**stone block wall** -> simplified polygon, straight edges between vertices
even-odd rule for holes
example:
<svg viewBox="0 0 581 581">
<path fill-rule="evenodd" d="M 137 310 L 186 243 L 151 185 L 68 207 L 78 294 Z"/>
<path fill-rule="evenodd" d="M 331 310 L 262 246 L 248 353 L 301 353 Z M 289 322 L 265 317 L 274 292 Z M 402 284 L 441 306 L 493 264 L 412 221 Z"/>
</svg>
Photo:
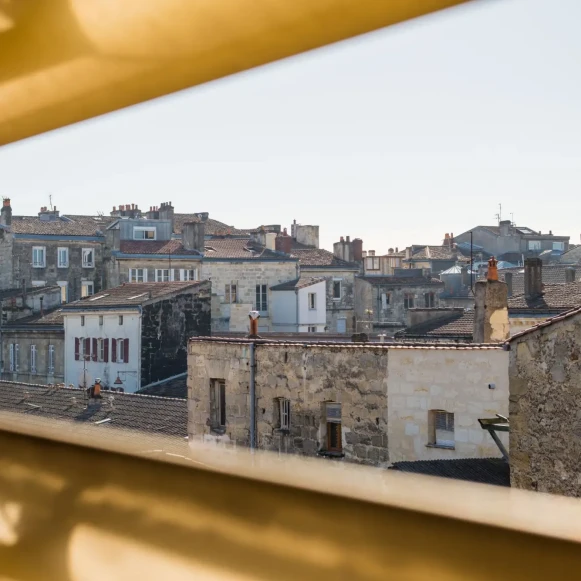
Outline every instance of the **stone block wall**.
<svg viewBox="0 0 581 581">
<path fill-rule="evenodd" d="M 0 291 L 10 289 L 15 287 L 13 276 L 13 261 L 12 257 L 13 251 L 13 235 L 6 230 L 0 228 Z"/>
<path fill-rule="evenodd" d="M 577 497 L 581 496 L 581 315 L 577 315 L 513 339 L 511 343 L 510 360 L 510 427 L 511 485 L 518 488 Z"/>
<path fill-rule="evenodd" d="M 126 258 L 120 259 L 112 256 L 105 259 L 106 282 L 107 288 L 113 288 L 122 284 L 130 281 L 130 269 L 147 269 L 147 282 L 155 282 L 156 269 L 170 269 L 174 271 L 183 269 L 188 270 L 197 270 L 199 279 L 201 279 L 202 268 L 200 259 L 188 260 L 172 258 L 168 255 L 153 255 L 145 259 L 131 258 Z M 175 274 L 174 273 L 175 280 L 179 280 Z"/>
</svg>

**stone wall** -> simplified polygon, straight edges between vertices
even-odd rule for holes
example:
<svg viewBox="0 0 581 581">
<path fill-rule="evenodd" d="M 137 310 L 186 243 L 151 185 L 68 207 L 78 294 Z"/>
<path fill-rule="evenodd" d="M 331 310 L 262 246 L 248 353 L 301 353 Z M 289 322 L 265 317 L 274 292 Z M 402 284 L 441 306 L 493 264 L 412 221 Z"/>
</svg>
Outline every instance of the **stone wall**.
<svg viewBox="0 0 581 581">
<path fill-rule="evenodd" d="M 10 289 L 15 287 L 13 276 L 13 235 L 6 230 L 0 227 L 0 291 Z"/>
<path fill-rule="evenodd" d="M 508 416 L 508 352 L 502 349 L 449 349 L 403 348 L 390 350 L 388 392 L 389 409 L 388 422 L 390 461 L 490 457 L 500 457 L 501 453 L 488 433 L 481 428 L 478 419 L 495 418 L 497 413 Z M 454 449 L 449 449 L 431 446 L 430 410 L 442 410 L 454 414 Z M 508 448 L 508 439 L 505 434 L 500 434 L 501 439 Z"/>
<path fill-rule="evenodd" d="M 581 315 L 576 315 L 546 327 L 535 330 L 512 340 L 510 355 L 510 408 L 511 482 L 513 487 L 578 497 L 581 495 Z"/>
<path fill-rule="evenodd" d="M 239 321 L 235 321 L 235 329 L 230 328 L 231 308 L 230 304 L 226 303 L 225 292 L 226 284 L 237 284 L 237 302 L 254 306 L 256 299 L 256 285 L 265 284 L 269 287 L 268 306 L 270 312 L 271 300 L 270 287 L 285 282 L 298 278 L 298 263 L 294 261 L 261 261 L 257 259 L 244 261 L 220 261 L 204 260 L 202 268 L 202 280 L 212 280 L 212 296 L 218 298 L 212 303 L 218 308 L 212 312 L 212 328 L 214 334 L 224 331 L 237 330 Z M 269 316 L 262 315 L 260 321 L 260 328 L 268 331 L 271 331 L 271 321 Z"/>
<path fill-rule="evenodd" d="M 64 331 L 12 330 L 4 327 L 2 334 L 2 357 L 4 365 L 1 376 L 2 380 L 29 383 L 60 383 L 64 381 Z M 13 343 L 19 345 L 19 371 L 11 373 L 9 368 L 10 362 L 10 347 Z M 54 346 L 54 373 L 48 373 L 49 344 Z M 30 360 L 31 345 L 36 345 L 36 373 L 31 369 Z"/>
<path fill-rule="evenodd" d="M 510 336 L 514 335 L 532 327 L 548 319 L 552 315 L 542 314 L 538 316 L 530 315 L 522 316 L 516 315 L 511 315 L 509 312 L 509 320 Z"/>
<path fill-rule="evenodd" d="M 147 269 L 147 282 L 155 282 L 156 269 L 170 269 L 175 271 L 183 269 L 190 270 L 197 270 L 199 279 L 201 277 L 202 267 L 200 258 L 183 260 L 185 259 L 171 259 L 169 255 L 161 256 L 153 255 L 145 259 L 129 258 L 120 259 L 115 257 L 110 257 L 105 260 L 106 278 L 108 288 L 113 288 L 131 280 L 129 275 L 130 269 Z M 177 277 L 179 274 L 174 272 L 174 279 L 179 280 Z"/>
<path fill-rule="evenodd" d="M 142 311 L 141 332 L 141 387 L 184 372 L 187 368 L 187 343 L 190 338 L 196 336 L 209 336 L 211 332 L 210 282 L 200 284 L 197 291 L 189 289 L 187 293 L 182 294 L 144 306 Z"/>
<path fill-rule="evenodd" d="M 32 281 L 43 281 L 48 285 L 55 285 L 59 282 L 68 282 L 68 302 L 81 299 L 82 281 L 93 281 L 95 294 L 105 286 L 103 254 L 103 244 L 99 242 L 78 240 L 66 241 L 54 239 L 31 240 L 16 238 L 13 245 L 13 275 L 14 281 L 19 281 L 26 280 L 26 286 L 32 286 Z M 32 268 L 32 249 L 37 246 L 45 247 L 46 268 Z M 82 268 L 82 248 L 90 248 L 94 250 L 94 268 Z M 58 268 L 57 247 L 67 247 L 69 251 L 69 266 L 65 268 Z"/>
</svg>

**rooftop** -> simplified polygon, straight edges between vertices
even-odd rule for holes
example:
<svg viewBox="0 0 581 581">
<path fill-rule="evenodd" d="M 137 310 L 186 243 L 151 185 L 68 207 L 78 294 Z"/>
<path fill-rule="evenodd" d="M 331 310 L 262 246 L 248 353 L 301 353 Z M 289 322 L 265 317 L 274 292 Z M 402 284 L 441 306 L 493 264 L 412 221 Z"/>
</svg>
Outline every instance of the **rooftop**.
<svg viewBox="0 0 581 581">
<path fill-rule="evenodd" d="M 210 236 L 228 235 L 239 236 L 248 236 L 251 230 L 242 230 L 213 219 L 209 218 L 204 222 L 205 228 L 205 235 Z M 200 222 L 202 221 L 198 215 L 194 213 L 174 213 L 174 232 L 180 234 L 182 231 L 184 223 L 193 222 Z"/>
<path fill-rule="evenodd" d="M 61 306 L 45 312 L 43 314 L 37 313 L 33 315 L 12 321 L 4 325 L 3 329 L 6 331 L 24 326 L 63 326 L 63 315 Z"/>
<path fill-rule="evenodd" d="M 176 239 L 162 241 L 152 240 L 130 241 L 120 241 L 120 252 L 124 254 L 143 254 L 162 255 L 166 256 L 171 255 L 182 255 L 201 256 L 201 253 L 195 250 L 189 250 L 185 249 L 181 241 Z"/>
<path fill-rule="evenodd" d="M 501 458 L 478 458 L 474 459 L 432 460 L 397 462 L 389 469 L 410 473 L 419 474 L 494 485 L 510 487 L 510 468 L 508 463 Z"/>
<path fill-rule="evenodd" d="M 462 313 L 452 313 L 448 316 L 409 327 L 405 330 L 397 332 L 395 336 L 399 338 L 411 339 L 415 338 L 452 339 L 459 339 L 471 341 L 473 336 L 474 318 L 474 311 L 466 311 Z"/>
<path fill-rule="evenodd" d="M 97 425 L 104 430 L 114 428 L 152 433 L 183 438 L 187 437 L 187 400 L 103 391 L 101 399 L 89 399 L 85 390 L 77 388 L 57 387 L 0 381 L 0 410 L 25 414 L 30 417 L 46 417 L 71 421 L 76 423 Z"/>
<path fill-rule="evenodd" d="M 510 313 L 543 312 L 563 312 L 581 306 L 581 282 L 577 282 L 564 284 L 547 284 L 543 286 L 543 293 L 538 297 L 530 299 L 526 298 L 524 294 L 513 296 L 507 300 Z"/>
<path fill-rule="evenodd" d="M 59 286 L 44 286 L 40 287 L 31 287 L 26 289 L 26 295 L 45 294 L 51 292 L 59 293 L 60 295 L 61 290 Z M 23 288 L 14 288 L 0 291 L 0 300 L 4 300 L 13 298 L 18 297 L 22 297 L 23 293 Z"/>
<path fill-rule="evenodd" d="M 289 256 L 275 251 L 269 250 L 253 241 L 249 238 L 237 238 L 223 237 L 206 240 L 204 252 L 205 259 L 232 259 L 255 260 L 267 259 L 288 260 L 292 260 Z"/>
<path fill-rule="evenodd" d="M 102 291 L 96 294 L 68 304 L 62 308 L 65 314 L 69 310 L 88 309 L 115 306 L 124 306 L 142 305 L 151 301 L 159 300 L 175 294 L 183 293 L 197 288 L 206 283 L 206 281 L 198 281 L 194 282 L 175 282 L 141 283 L 129 283 L 113 288 Z"/>
<path fill-rule="evenodd" d="M 171 398 L 176 398 L 187 399 L 187 372 L 178 376 L 172 377 L 146 386 L 138 391 L 137 394 Z"/>
<path fill-rule="evenodd" d="M 276 291 L 292 291 L 308 287 L 317 284 L 321 282 L 325 282 L 326 279 L 321 277 L 300 277 L 299 279 L 295 279 L 290 281 L 275 285 L 270 287 L 271 290 Z"/>
<path fill-rule="evenodd" d="M 458 252 L 454 249 L 447 246 L 434 246 L 428 245 L 414 252 L 408 261 L 423 260 L 450 260 L 463 259 L 462 255 L 458 256 Z"/>
<path fill-rule="evenodd" d="M 415 277 L 389 276 L 362 276 L 357 278 L 359 278 L 375 286 L 424 286 L 429 285 L 440 286 L 444 286 L 444 283 L 439 279 L 431 277 L 421 277 L 413 276 Z"/>
<path fill-rule="evenodd" d="M 336 257 L 332 252 L 324 249 L 316 248 L 299 243 L 293 240 L 292 245 L 291 256 L 298 258 L 300 265 L 304 267 L 316 267 L 343 268 L 351 270 L 359 270 L 359 265 L 355 263 L 349 262 Z"/>
<path fill-rule="evenodd" d="M 68 215 L 62 215 L 58 218 L 52 221 L 42 220 L 37 216 L 12 216 L 11 231 L 15 234 L 46 235 L 74 236 L 87 237 L 102 236 L 105 229 L 115 218 L 104 216 Z"/>
<path fill-rule="evenodd" d="M 550 327 L 560 322 L 574 317 L 581 314 L 581 306 L 576 308 L 575 308 L 548 319 L 531 327 L 520 332 L 510 337 L 508 341 L 509 343 L 516 339 L 521 337 L 532 333 L 545 328 Z"/>
</svg>

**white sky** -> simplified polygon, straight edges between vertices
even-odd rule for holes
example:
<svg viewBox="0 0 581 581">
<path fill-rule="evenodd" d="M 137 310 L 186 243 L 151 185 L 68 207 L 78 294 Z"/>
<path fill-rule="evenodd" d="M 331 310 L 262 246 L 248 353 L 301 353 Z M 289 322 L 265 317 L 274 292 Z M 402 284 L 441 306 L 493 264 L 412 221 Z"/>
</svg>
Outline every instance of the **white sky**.
<svg viewBox="0 0 581 581">
<path fill-rule="evenodd" d="M 109 212 L 114 205 L 137 202 L 142 209 L 171 200 L 179 213 L 209 211 L 211 217 L 241 228 L 274 223 L 290 226 L 292 220 L 321 226 L 321 244 L 329 248 L 342 234 L 364 239 L 364 248 L 385 252 L 389 247 L 440 243 L 445 231 L 458 234 L 480 223 L 494 224 L 499 202 L 507 219 L 512 211 L 516 223 L 549 232 L 571 235 L 573 243 L 579 243 L 581 203 L 581 0 L 485 0 L 464 8 L 454 9 L 303 55 L 0 149 L 0 194 L 11 197 L 14 214 L 35 214 L 52 193 L 54 203 L 64 213 Z"/>
</svg>

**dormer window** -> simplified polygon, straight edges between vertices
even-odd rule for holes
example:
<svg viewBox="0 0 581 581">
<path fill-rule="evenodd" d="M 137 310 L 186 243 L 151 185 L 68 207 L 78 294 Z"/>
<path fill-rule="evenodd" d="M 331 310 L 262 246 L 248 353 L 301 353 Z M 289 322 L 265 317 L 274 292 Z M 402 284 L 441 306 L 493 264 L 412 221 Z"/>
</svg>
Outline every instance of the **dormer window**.
<svg viewBox="0 0 581 581">
<path fill-rule="evenodd" d="M 134 227 L 133 232 L 133 236 L 134 240 L 156 240 L 156 227 Z"/>
</svg>

